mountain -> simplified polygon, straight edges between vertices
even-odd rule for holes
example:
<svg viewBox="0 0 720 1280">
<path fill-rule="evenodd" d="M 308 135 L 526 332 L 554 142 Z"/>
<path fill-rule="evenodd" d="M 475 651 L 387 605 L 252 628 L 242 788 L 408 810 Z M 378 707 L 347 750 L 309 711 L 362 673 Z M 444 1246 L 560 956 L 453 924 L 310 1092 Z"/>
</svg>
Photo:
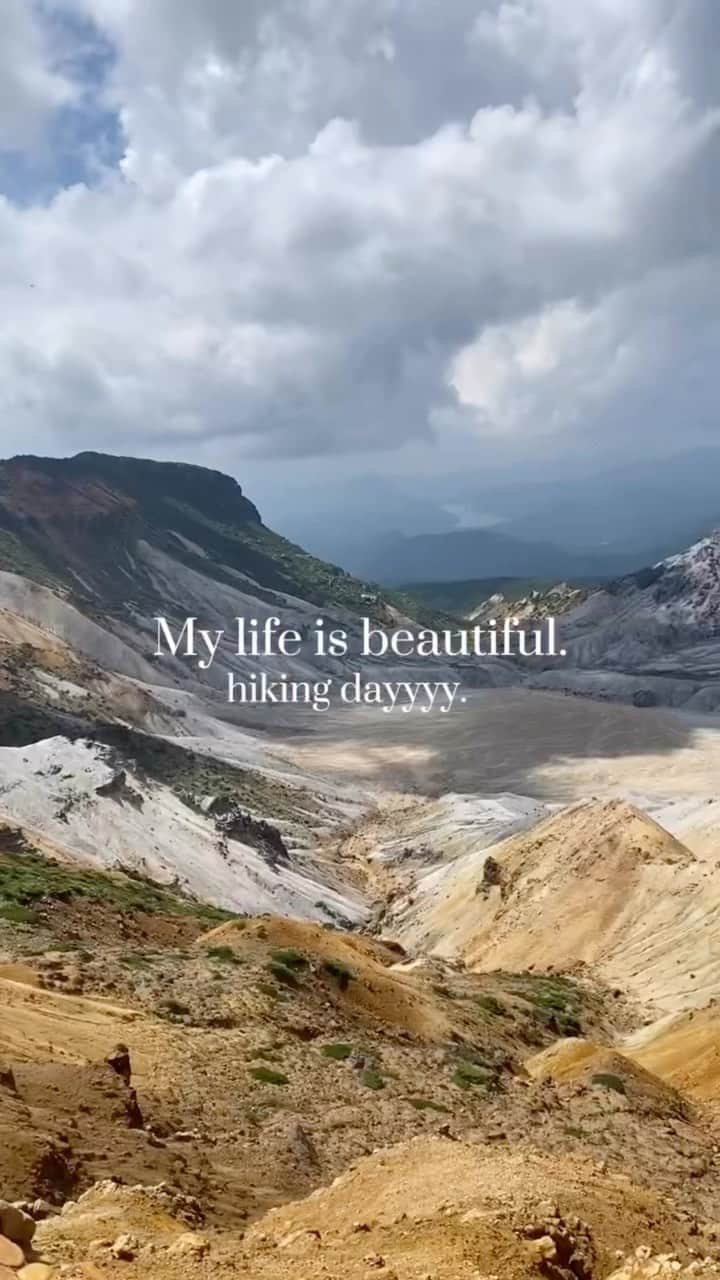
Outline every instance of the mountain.
<svg viewBox="0 0 720 1280">
<path fill-rule="evenodd" d="M 402 590 L 428 607 L 450 612 L 473 621 L 501 617 L 508 613 L 525 618 L 535 618 L 562 612 L 588 594 L 591 584 L 590 578 L 581 584 L 568 584 L 547 580 L 512 577 L 508 578 L 497 578 L 460 580 L 455 582 L 422 582 L 407 584 Z"/>
<path fill-rule="evenodd" d="M 156 606 L 164 584 L 157 580 L 168 560 L 228 587 L 247 580 L 275 592 L 295 595 L 318 606 L 360 608 L 366 587 L 341 569 L 318 560 L 268 529 L 235 480 L 221 473 L 190 465 L 86 453 L 67 459 L 17 457 L 0 464 L 0 563 L 3 568 L 23 573 L 41 583 L 61 588 L 73 600 L 109 611 L 124 604 L 129 594 L 139 603 Z"/>
<path fill-rule="evenodd" d="M 448 532 L 457 527 L 457 518 L 445 507 L 440 494 L 415 492 L 410 484 L 380 474 L 370 476 L 353 474 L 350 480 L 334 474 L 315 483 L 310 494 L 307 474 L 301 474 L 300 479 L 288 479 L 280 493 L 269 494 L 262 506 L 276 516 L 278 526 L 289 536 L 316 555 L 365 576 L 358 566 L 364 564 L 368 544 L 389 537 Z"/>
<path fill-rule="evenodd" d="M 235 480 L 204 468 L 87 453 L 70 459 L 14 458 L 0 468 L 0 814 L 48 842 L 58 856 L 76 858 L 97 869 L 122 868 L 232 911 L 272 911 L 355 925 L 367 918 L 369 906 L 345 870 L 318 848 L 321 839 L 372 804 L 369 788 L 329 782 L 289 760 L 280 738 L 313 724 L 315 687 L 363 668 L 356 652 L 324 659 L 306 642 L 298 656 L 257 657 L 238 649 L 232 620 L 278 618 L 308 640 L 319 617 L 344 630 L 357 649 L 361 614 L 369 613 L 376 625 L 407 623 L 404 599 L 382 592 L 315 558 L 268 529 Z M 154 657 L 160 615 L 179 633 L 187 616 L 197 617 L 199 627 L 226 631 L 209 668 L 181 656 Z M 261 673 L 276 683 L 276 700 L 228 702 L 228 676 L 251 687 Z M 281 701 L 289 678 L 308 694 L 306 704 Z M 382 664 L 384 677 L 402 677 L 409 663 Z M 487 679 L 512 680 L 502 664 L 490 662 Z M 484 679 L 481 663 L 472 678 Z"/>
<path fill-rule="evenodd" d="M 398 899 L 393 908 L 395 929 L 406 946 L 429 948 L 446 957 L 461 956 L 468 968 L 518 970 L 533 966 L 541 970 L 575 971 L 580 964 L 664 1011 L 703 1005 L 720 982 L 720 874 L 649 817 L 624 801 L 589 802 L 549 816 L 531 829 L 432 870 L 413 887 L 407 902 Z"/>
<path fill-rule="evenodd" d="M 264 496 L 263 506 L 283 530 L 312 551 L 364 577 L 375 578 L 382 569 L 383 549 L 399 538 L 487 530 L 524 544 L 548 543 L 579 560 L 590 560 L 611 566 L 600 576 L 615 576 L 660 559 L 703 536 L 720 521 L 720 507 L 716 480 L 720 451 L 708 447 L 661 458 L 625 459 L 620 467 L 590 466 L 586 454 L 579 460 L 554 460 L 535 466 L 532 479 L 527 479 L 516 459 L 511 468 L 487 471 L 475 461 L 462 471 L 455 460 L 447 474 L 390 476 L 353 473 L 349 481 L 336 473 L 314 485 L 305 470 L 280 489 L 265 486 L 260 475 L 253 478 Z M 458 576 L 486 576 L 473 566 Z M 552 569 L 550 576 L 567 576 L 566 569 Z M 504 576 L 504 570 L 491 568 L 488 576 Z"/>
<path fill-rule="evenodd" d="M 648 561 L 661 559 L 676 548 L 693 542 L 708 532 L 720 519 L 717 479 L 720 450 L 705 447 L 662 458 L 649 458 L 589 472 L 545 479 L 531 485 L 514 483 L 497 486 L 495 506 L 503 515 L 503 531 L 522 540 L 534 537 L 585 550 L 602 547 L 609 554 L 630 552 L 636 556 L 644 555 Z M 651 546 L 657 549 L 654 555 L 647 555 Z"/>
<path fill-rule="evenodd" d="M 569 551 L 558 545 L 533 538 L 524 541 L 493 529 L 467 528 L 449 532 L 408 537 L 398 534 L 388 535 L 374 542 L 369 541 L 361 558 L 356 559 L 353 567 L 366 578 L 390 585 L 430 582 L 441 583 L 484 578 L 597 579 L 617 576 L 646 562 L 645 554 L 605 551 L 601 548 L 584 551 Z"/>
<path fill-rule="evenodd" d="M 545 687 L 566 688 L 599 696 L 621 697 L 641 705 L 668 704 L 709 712 L 720 707 L 720 532 L 715 532 L 683 551 L 638 572 L 625 576 L 588 595 L 585 600 L 562 617 L 563 644 L 568 654 L 556 668 L 532 681 Z"/>
<path fill-rule="evenodd" d="M 88 453 L 70 459 L 15 458 L 0 464 L 0 605 L 42 627 L 50 621 L 53 634 L 107 669 L 154 684 L 181 680 L 223 685 L 228 671 L 247 672 L 258 667 L 232 646 L 230 632 L 223 636 L 213 670 L 204 672 L 169 656 L 160 669 L 152 664 L 159 615 L 180 627 L 187 616 L 197 616 L 199 627 L 227 629 L 238 615 L 263 621 L 274 615 L 303 634 L 302 652 L 296 657 L 269 656 L 263 665 L 268 672 L 310 675 L 320 667 L 342 669 L 342 661 L 318 663 L 309 640 L 319 612 L 357 636 L 360 615 L 369 614 L 376 624 L 403 623 L 409 610 L 431 622 L 438 614 L 400 596 L 367 585 L 338 567 L 315 558 L 265 526 L 255 506 L 231 477 L 199 467 Z"/>
<path fill-rule="evenodd" d="M 56 854 L 98 868 L 123 868 L 231 910 L 269 910 L 358 923 L 368 909 L 338 868 L 315 856 L 316 834 L 346 820 L 367 802 L 360 789 L 326 786 L 279 758 L 250 729 L 275 732 L 298 711 L 227 704 L 226 675 L 251 676 L 259 668 L 313 682 L 320 674 L 312 649 L 293 659 L 277 656 L 257 661 L 236 653 L 230 638 L 219 648 L 217 662 L 206 672 L 179 656 L 155 660 L 156 616 L 165 616 L 179 628 L 187 615 L 196 616 L 200 627 L 227 628 L 235 617 L 278 618 L 307 633 L 321 612 L 342 627 L 358 628 L 358 611 L 371 610 L 378 621 L 403 616 L 397 606 L 337 568 L 318 561 L 264 526 L 257 510 L 232 478 L 202 468 L 87 453 L 71 459 L 16 458 L 0 465 L 0 809 L 10 821 L 47 841 Z"/>
</svg>

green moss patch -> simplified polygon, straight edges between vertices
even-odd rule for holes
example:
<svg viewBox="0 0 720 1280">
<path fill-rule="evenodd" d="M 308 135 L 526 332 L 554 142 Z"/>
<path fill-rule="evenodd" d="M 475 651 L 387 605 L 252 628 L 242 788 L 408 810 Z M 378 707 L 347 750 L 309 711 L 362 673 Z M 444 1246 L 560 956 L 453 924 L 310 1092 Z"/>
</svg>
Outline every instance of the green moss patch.
<svg viewBox="0 0 720 1280">
<path fill-rule="evenodd" d="M 322 1054 L 327 1058 L 337 1061 L 345 1061 L 350 1058 L 353 1052 L 353 1046 L 349 1044 L 338 1043 L 324 1045 L 321 1050 Z"/>
<path fill-rule="evenodd" d="M 277 1086 L 286 1086 L 289 1082 L 289 1078 L 283 1073 L 264 1067 L 258 1067 L 252 1069 L 250 1073 L 253 1078 L 262 1083 Z"/>
</svg>

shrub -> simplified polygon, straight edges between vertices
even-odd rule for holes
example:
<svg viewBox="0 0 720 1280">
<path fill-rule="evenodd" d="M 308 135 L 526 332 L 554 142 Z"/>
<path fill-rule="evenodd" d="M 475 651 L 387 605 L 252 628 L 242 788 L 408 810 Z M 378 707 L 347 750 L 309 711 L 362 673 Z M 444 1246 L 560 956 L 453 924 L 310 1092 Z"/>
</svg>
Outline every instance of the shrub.
<svg viewBox="0 0 720 1280">
<path fill-rule="evenodd" d="M 264 1067 L 258 1067 L 252 1069 L 250 1073 L 254 1078 L 260 1082 L 276 1086 L 286 1086 L 289 1082 L 289 1078 L 283 1073 Z"/>
<path fill-rule="evenodd" d="M 462 1062 L 456 1067 L 453 1077 L 453 1082 L 461 1088 L 466 1089 L 476 1086 L 480 1086 L 487 1089 L 495 1086 L 497 1080 L 495 1072 L 491 1069 L 468 1062 Z"/>
<path fill-rule="evenodd" d="M 475 1003 L 484 1011 L 494 1016 L 507 1016 L 508 1011 L 503 1003 L 493 995 L 485 994 L 481 994 L 474 997 Z"/>
<path fill-rule="evenodd" d="M 285 1000 L 287 997 L 274 986 L 270 983 L 266 982 L 258 982 L 258 990 L 267 997 L 274 1000 Z"/>
<path fill-rule="evenodd" d="M 233 965 L 239 965 L 243 963 L 231 946 L 225 945 L 218 945 L 208 949 L 207 954 L 208 958 L 224 964 Z"/>
<path fill-rule="evenodd" d="M 343 991 L 347 990 L 348 986 L 354 975 L 351 969 L 342 962 L 334 960 L 325 960 L 323 963 L 323 970 L 338 983 L 339 987 Z"/>
<path fill-rule="evenodd" d="M 266 967 L 275 979 L 282 984 L 289 987 L 295 988 L 299 987 L 300 983 L 296 973 L 290 968 L 284 964 L 275 960 L 270 960 Z"/>
<path fill-rule="evenodd" d="M 308 961 L 306 957 L 296 949 L 292 948 L 287 948 L 271 952 L 271 960 L 290 969 L 303 968 L 307 967 Z"/>
<path fill-rule="evenodd" d="M 560 1012 L 564 1012 L 567 1008 L 568 1000 L 567 994 L 558 991 L 548 990 L 535 993 L 530 997 L 533 1003 L 540 1007 Z"/>
<path fill-rule="evenodd" d="M 321 1052 L 326 1057 L 338 1061 L 345 1061 L 350 1057 L 353 1051 L 353 1046 L 349 1044 L 339 1043 L 323 1045 Z"/>
<path fill-rule="evenodd" d="M 625 1096 L 627 1092 L 625 1083 L 621 1077 L 612 1073 L 601 1073 L 594 1074 L 591 1078 L 591 1085 L 605 1088 L 616 1092 Z"/>
<path fill-rule="evenodd" d="M 570 1014 L 555 1015 L 554 1020 L 560 1035 L 570 1038 L 581 1036 L 583 1033 L 582 1025 L 578 1018 Z"/>
<path fill-rule="evenodd" d="M 381 1075 L 374 1069 L 366 1069 L 361 1076 L 361 1081 L 364 1086 L 372 1090 L 378 1091 L 385 1088 L 385 1082 Z"/>
</svg>

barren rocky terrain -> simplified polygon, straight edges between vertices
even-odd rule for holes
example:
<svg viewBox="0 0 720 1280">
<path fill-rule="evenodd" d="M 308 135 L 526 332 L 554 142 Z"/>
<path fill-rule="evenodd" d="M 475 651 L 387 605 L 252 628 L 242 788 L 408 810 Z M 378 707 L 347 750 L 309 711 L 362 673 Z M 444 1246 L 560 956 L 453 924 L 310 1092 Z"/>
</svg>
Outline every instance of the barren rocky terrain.
<svg viewBox="0 0 720 1280">
<path fill-rule="evenodd" d="M 221 619 L 228 612 L 286 610 L 298 621 L 322 609 L 356 622 L 365 588 L 273 536 L 231 481 L 172 469 L 163 502 L 151 504 L 159 474 L 89 456 L 47 478 L 37 459 L 16 468 L 0 495 L 0 931 L 0 1280 L 171 1280 L 244 1276 L 265 1280 L 602 1280 L 719 1274 L 720 1263 L 720 812 L 717 794 L 720 736 L 713 717 L 535 688 L 516 668 L 479 667 L 453 716 L 332 710 L 231 713 L 216 688 L 178 664 L 147 660 L 148 620 L 159 599 Z M 624 587 L 624 626 L 653 606 L 660 579 L 705 600 L 699 570 L 714 574 L 715 560 L 703 550 L 648 583 Z M 392 621 L 406 603 L 381 599 L 371 604 Z M 713 623 L 697 609 L 692 628 Z"/>
</svg>

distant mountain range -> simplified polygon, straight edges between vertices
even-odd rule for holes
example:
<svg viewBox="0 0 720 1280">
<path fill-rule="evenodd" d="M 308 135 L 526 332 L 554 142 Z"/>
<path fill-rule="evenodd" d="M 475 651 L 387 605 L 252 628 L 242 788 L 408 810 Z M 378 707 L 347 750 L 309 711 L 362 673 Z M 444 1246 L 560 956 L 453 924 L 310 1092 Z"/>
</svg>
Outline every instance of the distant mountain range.
<svg viewBox="0 0 720 1280">
<path fill-rule="evenodd" d="M 705 448 L 666 458 L 629 462 L 613 469 L 546 473 L 530 481 L 520 475 L 486 476 L 471 469 L 465 479 L 454 474 L 432 478 L 360 476 L 348 483 L 321 486 L 309 509 L 306 492 L 284 494 L 274 522 L 307 548 L 362 577 L 389 583 L 509 576 L 562 578 L 569 577 L 617 576 L 663 558 L 705 536 L 720 520 L 720 499 L 717 492 L 720 450 Z"/>
<path fill-rule="evenodd" d="M 463 529 L 450 532 L 405 537 L 399 534 L 388 535 L 367 545 L 361 558 L 354 562 L 354 569 L 367 579 L 390 585 L 429 581 L 443 583 L 475 579 L 517 577 L 547 579 L 598 580 L 616 577 L 661 558 L 669 550 L 666 546 L 625 553 L 618 551 L 588 550 L 568 551 L 555 544 L 542 541 L 523 541 L 493 529 Z"/>
</svg>

